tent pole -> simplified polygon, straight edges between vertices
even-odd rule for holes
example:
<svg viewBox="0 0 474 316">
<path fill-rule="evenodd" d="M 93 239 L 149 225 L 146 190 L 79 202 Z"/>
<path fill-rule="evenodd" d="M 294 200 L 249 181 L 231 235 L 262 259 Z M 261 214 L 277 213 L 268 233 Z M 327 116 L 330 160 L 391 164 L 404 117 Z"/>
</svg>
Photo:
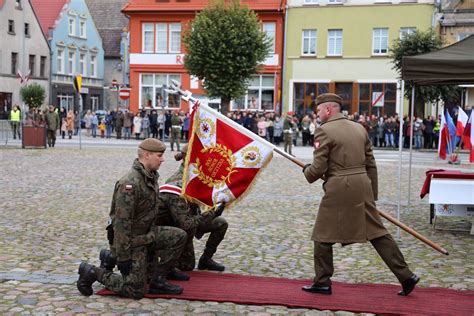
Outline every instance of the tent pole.
<svg viewBox="0 0 474 316">
<path fill-rule="evenodd" d="M 410 128 L 410 140 L 409 161 L 409 167 L 408 188 L 408 194 L 407 211 L 410 212 L 411 204 L 411 180 L 412 160 L 413 143 L 414 137 L 413 133 L 414 127 L 414 123 L 413 118 L 414 118 L 415 96 L 415 86 L 413 82 L 411 99 Z"/>
<path fill-rule="evenodd" d="M 402 155 L 403 141 L 403 120 L 404 108 L 403 104 L 404 98 L 404 85 L 405 83 L 402 79 L 400 82 L 400 98 L 399 96 L 400 103 L 400 107 L 399 116 L 400 120 L 399 133 L 398 137 L 399 137 L 398 147 L 399 153 L 398 169 L 397 186 L 398 187 L 397 194 L 397 201 L 398 199 L 397 208 L 397 220 L 400 221 L 401 196 L 401 183 L 402 163 L 403 153 Z M 396 238 L 399 239 L 400 237 L 400 229 L 397 225 L 397 231 Z"/>
</svg>

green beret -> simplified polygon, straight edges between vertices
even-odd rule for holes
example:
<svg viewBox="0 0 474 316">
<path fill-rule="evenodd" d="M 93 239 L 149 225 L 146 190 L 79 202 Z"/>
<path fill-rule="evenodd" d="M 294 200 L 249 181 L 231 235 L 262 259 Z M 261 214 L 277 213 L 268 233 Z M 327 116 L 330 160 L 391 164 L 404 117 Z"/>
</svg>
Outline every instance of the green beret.
<svg viewBox="0 0 474 316">
<path fill-rule="evenodd" d="M 331 93 L 325 93 L 317 96 L 316 101 L 316 105 L 318 105 L 322 103 L 330 102 L 334 102 L 339 104 L 340 105 L 341 105 L 343 100 L 339 95 Z"/>
<path fill-rule="evenodd" d="M 139 146 L 140 149 L 145 150 L 151 152 L 160 152 L 164 153 L 166 149 L 166 145 L 163 142 L 153 138 L 147 138 L 140 143 Z"/>
</svg>

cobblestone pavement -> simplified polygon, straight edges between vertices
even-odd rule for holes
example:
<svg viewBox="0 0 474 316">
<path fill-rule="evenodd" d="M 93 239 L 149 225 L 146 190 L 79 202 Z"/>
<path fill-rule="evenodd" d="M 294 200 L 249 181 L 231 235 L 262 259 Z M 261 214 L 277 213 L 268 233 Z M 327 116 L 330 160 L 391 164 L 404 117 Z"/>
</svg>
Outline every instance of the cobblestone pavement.
<svg viewBox="0 0 474 316">
<path fill-rule="evenodd" d="M 124 314 L 144 314 L 148 313 L 222 315 L 238 314 L 261 315 L 289 314 L 296 315 L 342 315 L 351 313 L 293 309 L 277 306 L 255 306 L 208 302 L 196 302 L 180 300 L 144 299 L 137 301 L 115 297 L 81 296 L 75 286 L 78 265 L 83 258 L 97 265 L 99 250 L 107 245 L 104 227 L 106 223 L 114 182 L 129 169 L 137 152 L 132 148 L 105 147 L 82 148 L 61 147 L 61 141 L 56 148 L 44 150 L 23 150 L 16 147 L 0 147 L 0 314 Z M 223 214 L 230 224 L 227 235 L 215 258 L 227 266 L 225 273 L 233 273 L 309 279 L 313 276 L 312 245 L 310 237 L 319 200 L 322 195 L 321 182 L 310 185 L 306 183 L 300 168 L 276 154 L 273 160 L 261 175 L 250 194 L 235 207 Z M 469 235 L 470 222 L 461 218 L 441 218 L 438 228 L 463 230 L 464 231 L 440 230 L 433 231 L 429 223 L 429 206 L 427 200 L 420 200 L 419 195 L 426 168 L 447 168 L 446 164 L 431 158 L 414 165 L 412 170 L 411 211 L 406 208 L 408 187 L 404 184 L 402 190 L 401 220 L 447 249 L 451 253 L 447 258 L 402 232 L 399 244 L 412 269 L 421 276 L 420 287 L 440 287 L 474 290 L 474 237 Z M 335 271 L 334 280 L 348 282 L 398 283 L 369 244 L 357 244 L 343 248 L 336 246 L 334 251 Z M 379 166 L 380 199 L 378 203 L 379 208 L 395 215 L 397 210 L 397 163 L 381 159 Z M 160 171 L 162 182 L 178 167 L 170 152 L 166 152 L 166 161 Z M 311 159 L 311 148 L 295 150 L 307 163 Z M 404 162 L 402 182 L 407 184 L 408 168 Z M 198 255 L 202 252 L 203 241 L 195 241 Z M 460 168 L 473 171 L 474 167 L 464 164 Z M 395 236 L 396 227 L 386 224 Z M 101 289 L 97 283 L 94 290 Z"/>
</svg>

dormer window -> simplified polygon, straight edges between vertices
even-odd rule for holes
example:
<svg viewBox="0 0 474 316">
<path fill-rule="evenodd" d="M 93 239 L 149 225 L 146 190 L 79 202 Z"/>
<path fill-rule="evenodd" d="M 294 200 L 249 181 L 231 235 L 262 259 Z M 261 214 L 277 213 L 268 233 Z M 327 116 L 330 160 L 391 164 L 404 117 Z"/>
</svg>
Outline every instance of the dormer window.
<svg viewBox="0 0 474 316">
<path fill-rule="evenodd" d="M 15 0 L 15 8 L 18 9 L 22 9 L 21 0 Z"/>
<path fill-rule="evenodd" d="M 69 18 L 68 21 L 68 33 L 70 36 L 74 36 L 75 34 L 75 19 L 73 18 Z"/>
</svg>

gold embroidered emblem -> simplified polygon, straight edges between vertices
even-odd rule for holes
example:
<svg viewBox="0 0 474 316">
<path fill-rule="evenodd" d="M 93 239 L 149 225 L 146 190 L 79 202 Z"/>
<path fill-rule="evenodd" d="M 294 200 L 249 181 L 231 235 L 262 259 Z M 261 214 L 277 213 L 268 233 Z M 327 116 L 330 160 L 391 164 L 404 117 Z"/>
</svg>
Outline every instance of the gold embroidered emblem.
<svg viewBox="0 0 474 316">
<path fill-rule="evenodd" d="M 208 138 L 212 137 L 215 133 L 216 132 L 216 128 L 215 124 L 212 119 L 208 118 L 200 118 L 198 122 L 199 122 L 199 128 L 197 129 L 197 133 L 200 138 Z"/>
<path fill-rule="evenodd" d="M 234 173 L 239 171 L 235 170 L 234 171 L 236 158 L 233 155 L 232 151 L 225 146 L 220 144 L 213 144 L 200 150 L 200 156 L 204 162 L 202 164 L 200 158 L 196 158 L 195 168 L 193 172 L 203 184 L 205 184 L 209 187 L 222 188 L 228 180 L 230 184 L 230 176 Z"/>
<path fill-rule="evenodd" d="M 262 156 L 258 147 L 254 146 L 250 146 L 245 148 L 241 151 L 241 154 L 243 159 L 243 163 L 245 166 L 250 168 L 255 167 L 261 162 L 262 158 Z"/>
</svg>

